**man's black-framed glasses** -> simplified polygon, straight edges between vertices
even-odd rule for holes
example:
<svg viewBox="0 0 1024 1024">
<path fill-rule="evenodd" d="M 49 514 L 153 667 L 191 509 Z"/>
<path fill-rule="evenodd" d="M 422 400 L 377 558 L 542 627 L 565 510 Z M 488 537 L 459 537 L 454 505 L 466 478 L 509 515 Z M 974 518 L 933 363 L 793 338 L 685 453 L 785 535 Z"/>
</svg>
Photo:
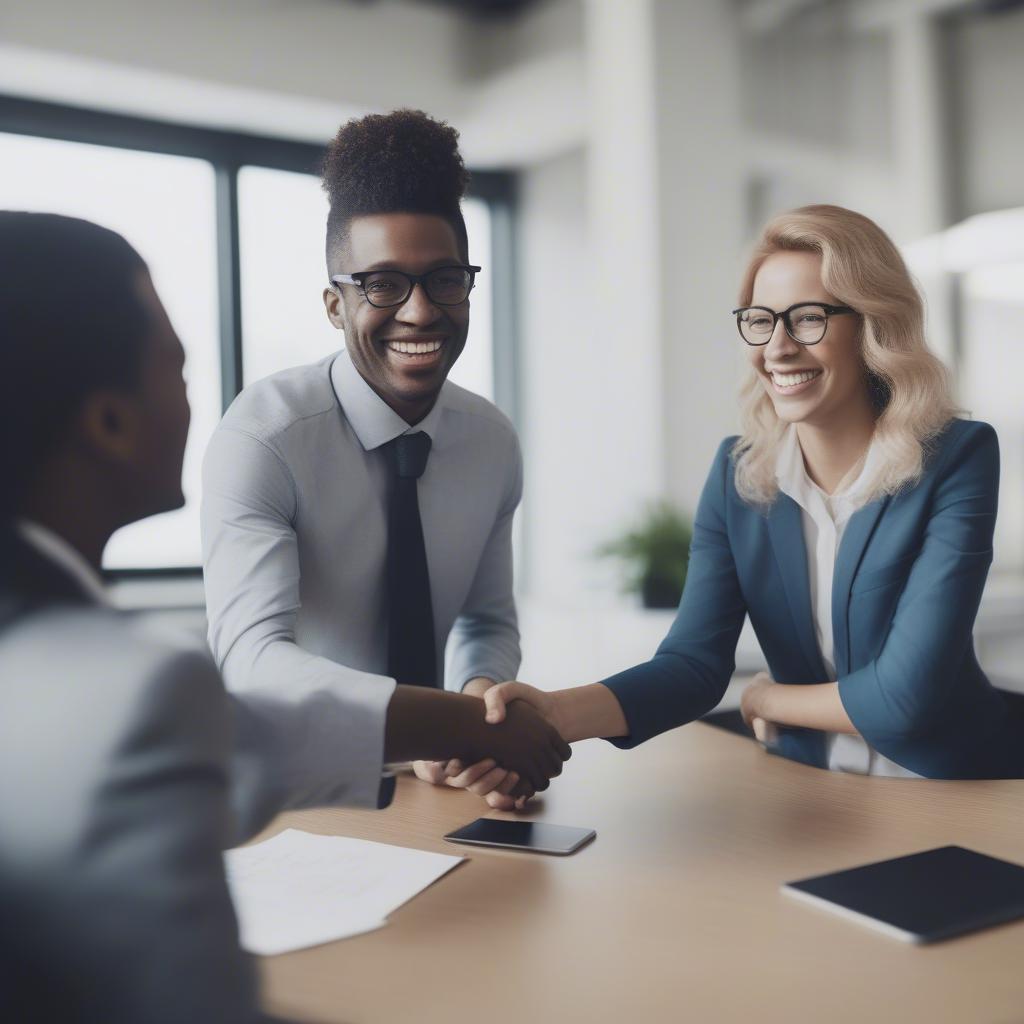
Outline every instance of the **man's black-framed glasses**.
<svg viewBox="0 0 1024 1024">
<path fill-rule="evenodd" d="M 796 303 L 780 313 L 763 306 L 744 307 L 731 311 L 736 318 L 740 335 L 747 344 L 753 346 L 766 345 L 772 336 L 777 322 L 781 319 L 788 334 L 795 341 L 804 346 L 814 345 L 821 341 L 827 331 L 829 316 L 857 313 L 852 307 L 817 303 Z"/>
<path fill-rule="evenodd" d="M 475 274 L 481 271 L 482 267 L 469 265 L 454 265 L 435 268 L 421 275 L 415 275 L 396 270 L 367 271 L 331 276 L 331 283 L 338 285 L 347 284 L 356 286 L 370 304 L 378 308 L 387 308 L 401 305 L 406 302 L 417 284 L 421 285 L 432 303 L 443 306 L 454 306 L 466 301 L 474 285 Z"/>
</svg>

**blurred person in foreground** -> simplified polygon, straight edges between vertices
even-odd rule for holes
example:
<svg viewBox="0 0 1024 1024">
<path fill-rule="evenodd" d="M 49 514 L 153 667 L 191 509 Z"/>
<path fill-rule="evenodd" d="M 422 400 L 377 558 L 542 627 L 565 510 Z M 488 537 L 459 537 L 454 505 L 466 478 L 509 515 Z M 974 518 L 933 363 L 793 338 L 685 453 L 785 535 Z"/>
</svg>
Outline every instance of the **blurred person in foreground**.
<svg viewBox="0 0 1024 1024">
<path fill-rule="evenodd" d="M 229 689 L 276 695 L 322 683 L 346 689 L 358 728 L 373 729 L 396 683 L 477 695 L 519 671 L 520 651 L 512 575 L 512 523 L 522 490 L 522 460 L 514 426 L 492 403 L 449 382 L 448 376 L 466 344 L 475 276 L 461 203 L 468 181 L 454 128 L 419 111 L 400 110 L 351 120 L 342 125 L 326 153 L 322 183 L 331 203 L 326 226 L 327 286 L 321 291 L 327 317 L 346 344 L 316 363 L 285 370 L 248 386 L 228 409 L 206 452 L 203 473 L 202 528 L 210 645 Z M 524 793 L 512 765 L 493 760 L 415 763 L 414 772 L 425 781 L 468 789 L 506 810 Z"/>
<path fill-rule="evenodd" d="M 126 523 L 183 505 L 180 474 L 190 415 L 182 373 L 184 353 L 140 257 L 122 237 L 86 221 L 46 214 L 0 212 L 0 477 L 0 973 L 0 1019 L 157 1022 L 237 1022 L 258 1017 L 253 970 L 240 948 L 220 852 L 252 835 L 284 808 L 320 805 L 384 806 L 394 785 L 381 769 L 385 759 L 496 757 L 538 788 L 559 769 L 567 748 L 532 709 L 494 743 L 476 697 L 399 686 L 389 695 L 380 732 L 358 728 L 350 703 L 327 683 L 283 696 L 229 697 L 208 654 L 170 638 L 140 618 L 108 607 L 100 578 L 101 555 L 110 535 Z"/>
<path fill-rule="evenodd" d="M 999 476 L 998 438 L 990 425 L 958 418 L 945 369 L 925 344 L 922 303 L 896 246 L 872 220 L 842 208 L 820 205 L 785 213 L 768 223 L 744 275 L 735 319 L 750 368 L 742 394 L 743 435 L 722 441 L 700 500 L 684 593 L 672 629 L 651 660 L 592 685 L 544 693 L 514 681 L 485 693 L 491 720 L 499 722 L 509 700 L 528 700 L 568 738 L 605 737 L 624 749 L 702 716 L 719 704 L 733 672 L 735 646 L 748 614 L 770 668 L 744 690 L 742 716 L 774 752 L 809 765 L 860 774 L 947 779 L 1024 777 L 1024 722 L 1019 697 L 993 687 L 976 659 L 971 633 L 991 562 Z"/>
</svg>

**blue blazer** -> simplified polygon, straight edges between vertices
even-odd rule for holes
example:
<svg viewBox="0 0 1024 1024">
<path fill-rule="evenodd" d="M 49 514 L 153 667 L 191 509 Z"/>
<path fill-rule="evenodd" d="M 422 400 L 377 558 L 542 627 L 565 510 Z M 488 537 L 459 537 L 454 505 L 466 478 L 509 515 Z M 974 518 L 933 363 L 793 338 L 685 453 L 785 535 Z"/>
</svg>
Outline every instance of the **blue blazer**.
<svg viewBox="0 0 1024 1024">
<path fill-rule="evenodd" d="M 854 726 L 870 745 L 900 765 L 928 778 L 1024 778 L 1024 721 L 988 681 L 974 654 L 972 630 L 991 560 L 999 475 L 998 439 L 990 424 L 954 420 L 930 446 L 923 476 L 916 485 L 863 506 L 849 520 L 836 560 L 832 604 L 835 664 L 841 700 Z M 721 444 L 698 506 L 685 590 L 672 628 L 652 659 L 604 681 L 621 703 L 631 732 L 616 744 L 626 748 L 705 714 L 719 704 L 734 669 L 735 646 L 746 615 L 750 617 L 773 679 L 786 684 L 812 684 L 828 681 L 815 633 L 809 591 L 809 576 L 799 505 L 782 493 L 766 511 L 745 503 L 736 492 L 731 451 L 735 437 Z M 816 730 L 781 728 L 778 753 L 812 765 L 826 767 L 825 733 Z"/>
</svg>

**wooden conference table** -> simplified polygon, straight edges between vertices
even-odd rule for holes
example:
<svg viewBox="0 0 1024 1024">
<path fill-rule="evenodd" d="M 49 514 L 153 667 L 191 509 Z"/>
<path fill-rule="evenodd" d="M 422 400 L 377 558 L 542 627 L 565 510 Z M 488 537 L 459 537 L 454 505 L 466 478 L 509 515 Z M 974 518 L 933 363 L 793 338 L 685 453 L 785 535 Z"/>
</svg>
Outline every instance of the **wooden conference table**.
<svg viewBox="0 0 1024 1024">
<path fill-rule="evenodd" d="M 393 806 L 384 812 L 320 811 L 283 814 L 265 835 L 289 826 L 469 856 L 469 860 L 391 916 L 389 926 L 368 935 L 262 961 L 267 1008 L 309 1020 L 399 1024 L 658 1022 L 891 1022 L 1002 1024 L 1024 1021 L 1024 922 L 929 947 L 911 946 L 779 894 L 781 882 L 952 842 L 1024 864 L 1024 781 L 944 782 L 858 777 L 818 771 L 765 754 L 753 741 L 696 723 L 624 753 L 599 740 L 578 744 L 564 772 L 528 817 L 597 829 L 597 840 L 566 859 L 453 845 L 440 836 L 488 811 L 480 798 L 402 777 Z"/>
</svg>

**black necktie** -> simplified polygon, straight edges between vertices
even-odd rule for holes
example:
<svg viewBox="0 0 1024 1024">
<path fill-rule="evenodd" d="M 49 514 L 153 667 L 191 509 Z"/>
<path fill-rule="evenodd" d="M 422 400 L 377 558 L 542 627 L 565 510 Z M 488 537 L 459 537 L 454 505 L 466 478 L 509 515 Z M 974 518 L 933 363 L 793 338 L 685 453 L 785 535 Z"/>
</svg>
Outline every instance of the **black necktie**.
<svg viewBox="0 0 1024 1024">
<path fill-rule="evenodd" d="M 389 508 L 387 564 L 388 602 L 388 674 L 396 678 L 398 683 L 435 687 L 437 683 L 434 629 L 429 574 L 418 502 L 418 480 L 424 471 L 431 446 L 431 438 L 424 431 L 400 436 L 386 446 L 392 471 Z"/>
</svg>

